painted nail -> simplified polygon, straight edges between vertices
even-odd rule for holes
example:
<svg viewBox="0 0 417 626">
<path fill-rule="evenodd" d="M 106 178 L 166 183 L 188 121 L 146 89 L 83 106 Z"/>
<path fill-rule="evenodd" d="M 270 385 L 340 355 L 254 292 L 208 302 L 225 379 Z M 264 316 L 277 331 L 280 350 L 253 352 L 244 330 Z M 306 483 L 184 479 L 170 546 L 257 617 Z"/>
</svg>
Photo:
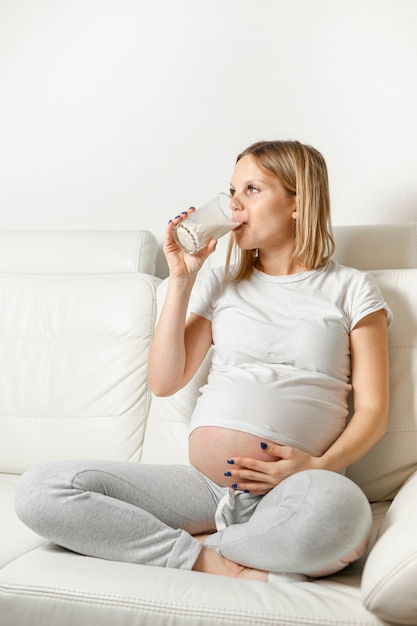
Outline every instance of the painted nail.
<svg viewBox="0 0 417 626">
<path fill-rule="evenodd" d="M 248 490 L 244 490 L 244 493 L 248 494 L 251 492 Z"/>
<path fill-rule="evenodd" d="M 234 460 L 232 459 L 230 459 L 226 461 L 228 462 L 226 463 L 230 464 L 234 464 Z"/>
<path fill-rule="evenodd" d="M 171 218 L 168 222 L 168 224 L 172 223 L 172 219 Z"/>
<path fill-rule="evenodd" d="M 187 211 L 183 211 L 182 213 L 181 211 L 181 215 L 186 215 L 189 213 Z"/>
<path fill-rule="evenodd" d="M 232 476 L 232 473 L 230 471 L 226 471 L 225 473 L 224 471 L 224 476 L 228 476 L 228 477 Z"/>
<path fill-rule="evenodd" d="M 238 484 L 237 483 L 234 483 L 230 486 L 235 489 L 239 488 L 238 487 Z"/>
<path fill-rule="evenodd" d="M 265 442 L 261 442 L 260 445 L 260 446 L 263 450 L 267 449 L 267 444 Z"/>
<path fill-rule="evenodd" d="M 174 219 L 178 219 L 180 216 L 181 215 L 177 215 Z"/>
</svg>

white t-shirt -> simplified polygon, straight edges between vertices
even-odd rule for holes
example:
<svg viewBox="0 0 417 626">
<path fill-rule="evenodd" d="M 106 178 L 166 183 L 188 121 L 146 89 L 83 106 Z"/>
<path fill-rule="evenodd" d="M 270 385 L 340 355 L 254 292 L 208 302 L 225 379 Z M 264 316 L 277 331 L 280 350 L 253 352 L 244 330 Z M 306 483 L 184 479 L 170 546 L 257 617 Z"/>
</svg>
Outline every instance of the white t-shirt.
<svg viewBox="0 0 417 626">
<path fill-rule="evenodd" d="M 217 426 L 239 430 L 301 449 L 312 455 L 319 456 L 334 442 L 345 428 L 348 413 L 347 398 L 351 389 L 349 334 L 363 316 L 385 308 L 388 324 L 393 317 L 373 276 L 331 261 L 325 268 L 284 276 L 270 276 L 256 269 L 250 279 L 239 281 L 223 280 L 224 269 L 216 268 L 202 279 L 192 299 L 190 311 L 212 321 L 213 359 L 207 383 L 203 386 L 191 420 L 191 431 L 201 426 Z"/>
</svg>

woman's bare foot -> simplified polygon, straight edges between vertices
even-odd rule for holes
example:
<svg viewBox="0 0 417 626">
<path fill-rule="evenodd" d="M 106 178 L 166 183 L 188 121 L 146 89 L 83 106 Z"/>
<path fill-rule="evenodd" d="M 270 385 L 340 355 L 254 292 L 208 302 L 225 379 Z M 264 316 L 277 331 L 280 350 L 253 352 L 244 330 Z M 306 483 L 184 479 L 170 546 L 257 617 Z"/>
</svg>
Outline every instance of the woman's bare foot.
<svg viewBox="0 0 417 626">
<path fill-rule="evenodd" d="M 266 582 L 268 581 L 268 572 L 252 568 L 245 567 L 241 566 L 241 571 L 238 577 L 243 579 L 252 580 L 258 580 Z"/>
<path fill-rule="evenodd" d="M 208 573 L 231 577 L 240 578 L 250 580 L 257 580 L 268 581 L 268 573 L 264 571 L 245 567 L 234 562 L 224 558 L 215 551 L 207 547 L 203 547 L 193 567 L 193 570 Z M 202 536 L 196 536 L 197 539 Z"/>
</svg>

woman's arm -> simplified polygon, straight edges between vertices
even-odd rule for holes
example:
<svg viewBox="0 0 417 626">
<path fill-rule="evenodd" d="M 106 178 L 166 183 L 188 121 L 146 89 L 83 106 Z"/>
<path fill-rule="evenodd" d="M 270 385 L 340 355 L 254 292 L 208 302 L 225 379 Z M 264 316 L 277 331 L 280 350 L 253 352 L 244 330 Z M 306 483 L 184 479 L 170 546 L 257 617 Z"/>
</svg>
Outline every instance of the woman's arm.
<svg viewBox="0 0 417 626">
<path fill-rule="evenodd" d="M 206 248 L 197 254 L 189 255 L 181 251 L 173 239 L 173 227 L 188 215 L 189 210 L 170 222 L 166 230 L 164 249 L 170 272 L 166 297 L 153 337 L 148 364 L 148 384 L 154 395 L 165 396 L 173 394 L 189 382 L 203 360 L 212 342 L 211 325 L 210 321 L 192 313 L 186 322 L 187 310 L 190 296 L 198 272 L 205 260 L 215 249 L 215 240 L 212 240 Z"/>
<path fill-rule="evenodd" d="M 360 321 L 351 332 L 351 359 L 354 412 L 349 424 L 337 440 L 319 459 L 320 466 L 324 469 L 340 471 L 362 458 L 384 434 L 388 425 L 389 391 L 388 332 L 385 312 L 381 310 L 367 316 Z"/>
<path fill-rule="evenodd" d="M 148 383 L 151 390 L 156 396 L 166 396 L 171 395 L 186 385 L 191 379 L 202 362 L 212 342 L 211 327 L 210 321 L 195 314 L 191 314 L 186 322 L 183 314 L 183 303 L 187 299 L 180 296 L 185 292 L 173 285 L 171 290 L 175 295 L 167 294 L 167 301 L 156 328 L 152 342 L 148 365 Z"/>
<path fill-rule="evenodd" d="M 277 461 L 262 461 L 246 458 L 233 458 L 236 467 L 232 472 L 239 489 L 246 489 L 255 494 L 262 494 L 266 493 L 285 478 L 297 472 L 308 469 L 325 469 L 339 472 L 363 457 L 385 433 L 388 420 L 389 392 L 388 333 L 385 311 L 381 310 L 368 315 L 359 322 L 351 332 L 352 385 L 354 404 L 354 413 L 345 430 L 322 456 L 314 457 L 293 447 L 268 443 L 265 452 L 277 456 Z"/>
</svg>

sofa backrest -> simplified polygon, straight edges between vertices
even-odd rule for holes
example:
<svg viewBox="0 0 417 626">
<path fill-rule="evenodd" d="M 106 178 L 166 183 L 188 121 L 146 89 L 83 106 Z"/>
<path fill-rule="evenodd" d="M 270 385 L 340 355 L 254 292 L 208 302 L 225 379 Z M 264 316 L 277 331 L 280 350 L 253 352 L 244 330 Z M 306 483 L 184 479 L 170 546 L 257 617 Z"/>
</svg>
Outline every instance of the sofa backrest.
<svg viewBox="0 0 417 626">
<path fill-rule="evenodd" d="M 371 501 L 392 499 L 404 480 L 417 468 L 417 268 L 417 223 L 334 227 L 336 246 L 335 258 L 341 263 L 363 270 L 371 270 L 379 282 L 384 295 L 393 310 L 394 320 L 389 330 L 390 352 L 390 378 L 391 400 L 388 432 L 367 456 L 349 469 L 348 473 L 364 490 Z M 194 407 L 199 389 L 206 380 L 210 364 L 210 353 L 194 378 L 184 389 L 168 398 L 153 398 L 146 431 L 142 460 L 151 463 L 187 463 L 187 443 L 189 419 Z M 218 251 L 210 257 L 210 267 L 224 264 L 225 238 L 219 241 Z M 159 310 L 162 305 L 167 284 L 165 280 L 158 288 L 157 299 Z"/>
<path fill-rule="evenodd" d="M 0 472 L 19 473 L 31 465 L 64 458 L 96 457 L 156 463 L 187 463 L 187 445 L 189 420 L 201 385 L 205 382 L 210 364 L 210 352 L 197 374 L 185 389 L 169 398 L 151 398 L 146 382 L 146 366 L 157 306 L 160 311 L 167 283 L 148 274 L 154 272 L 157 249 L 155 237 L 148 232 L 67 231 L 63 232 L 0 232 Z M 407 224 L 335 227 L 336 258 L 342 263 L 373 271 L 394 313 L 394 321 L 390 328 L 391 401 L 389 426 L 386 434 L 367 456 L 348 470 L 348 474 L 361 485 L 371 500 L 391 499 L 402 483 L 417 467 L 417 266 L 417 224 Z M 225 237 L 206 266 L 224 264 Z"/>
<path fill-rule="evenodd" d="M 149 348 L 155 320 L 155 291 L 160 280 L 148 274 L 154 272 L 157 249 L 156 238 L 149 232 L 70 231 L 66 232 L 0 232 L 0 473 L 20 473 L 31 465 L 64 458 L 98 457 L 125 460 L 139 460 L 151 395 L 146 387 L 146 368 Z"/>
</svg>

